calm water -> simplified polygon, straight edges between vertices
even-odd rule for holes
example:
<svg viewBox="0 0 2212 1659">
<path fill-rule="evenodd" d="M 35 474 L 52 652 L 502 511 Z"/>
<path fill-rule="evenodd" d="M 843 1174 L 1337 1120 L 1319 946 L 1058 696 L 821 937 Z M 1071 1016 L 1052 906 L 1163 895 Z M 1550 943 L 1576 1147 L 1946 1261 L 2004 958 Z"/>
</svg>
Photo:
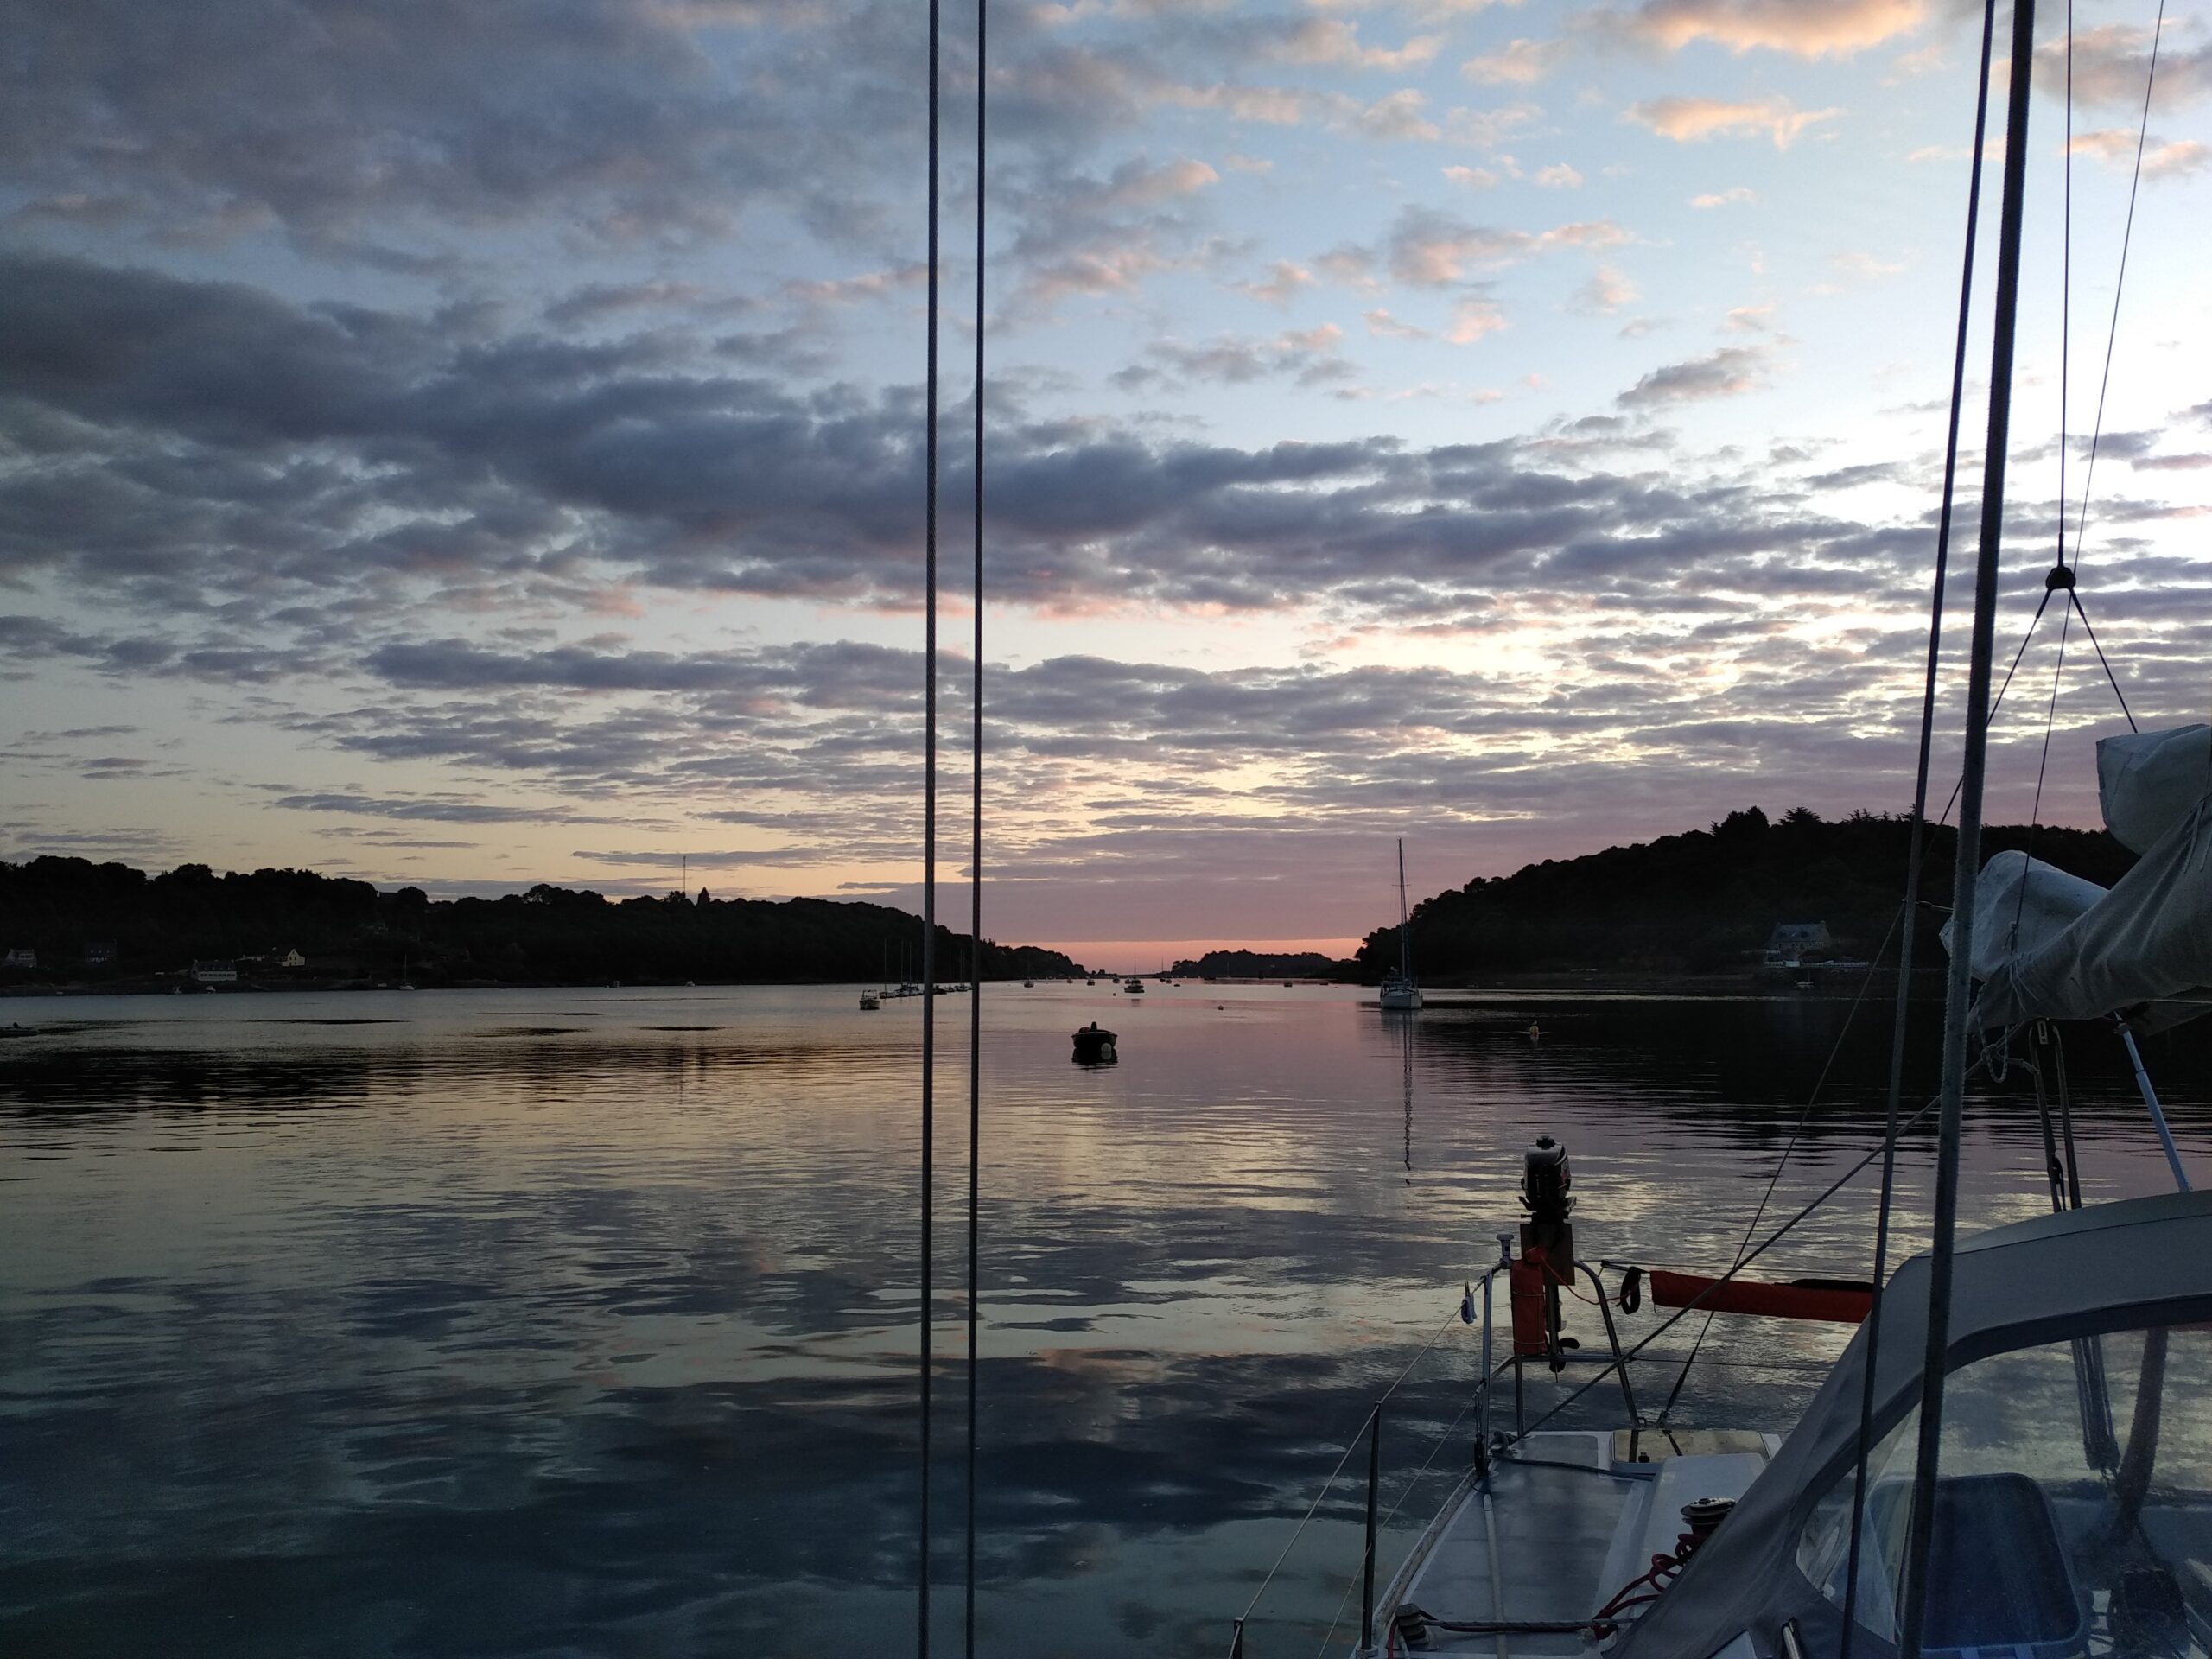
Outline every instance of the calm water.
<svg viewBox="0 0 2212 1659">
<path fill-rule="evenodd" d="M 31 1030 L 0 1046 L 0 1653 L 31 1655 L 775 1655 L 912 1649 L 918 1001 L 861 1014 L 847 988 L 18 999 L 0 1012 Z M 1582 1253 L 1694 1268 L 1728 1262 L 1842 1022 L 1842 1001 L 1518 997 L 1389 1022 L 1343 990 L 1182 987 L 1127 999 L 1103 984 L 987 993 L 979 1650 L 995 1655 L 1214 1654 L 1370 1401 L 1450 1321 L 1390 1407 L 1383 1502 L 1402 1539 L 1464 1465 L 1474 1334 L 1450 1320 L 1464 1277 L 1494 1256 L 1527 1140 L 1548 1129 L 1573 1148 Z M 949 998 L 942 1014 L 940 1643 L 958 1651 L 966 1005 Z M 1786 1428 L 1838 1342 L 1833 1331 L 1722 1319 L 1681 1395 L 1676 1421 Z M 1252 1626 L 1257 1656 L 1315 1652 L 1356 1564 L 1359 1487 L 1344 1484 L 1293 1554 Z M 2164 1166 L 2104 1038 L 2080 1033 L 2070 1050 L 2093 1196 L 2159 1190 Z M 1773 1201 L 1786 1216 L 1869 1146 L 1883 1021 L 1864 1018 Z M 2018 1075 L 1974 1109 L 1967 1207 L 1978 1223 L 2042 1210 L 2039 1139 Z M 1870 1206 L 1856 1190 L 1771 1253 L 1774 1274 L 1865 1271 Z M 2160 1042 L 2150 1055 L 2192 1158 L 2207 1149 L 2202 1052 Z M 1124 1035 L 1117 1068 L 1071 1067 L 1065 1033 L 1094 1016 Z M 1694 1319 L 1633 1368 L 1647 1402 L 1672 1387 Z M 1570 1413 L 1594 1425 L 1619 1414 L 1610 1384 Z M 1925 1145 L 1907 1156 L 1910 1194 L 1924 1194 Z M 1599 1346 L 1593 1309 L 1575 1306 L 1569 1325 Z"/>
</svg>

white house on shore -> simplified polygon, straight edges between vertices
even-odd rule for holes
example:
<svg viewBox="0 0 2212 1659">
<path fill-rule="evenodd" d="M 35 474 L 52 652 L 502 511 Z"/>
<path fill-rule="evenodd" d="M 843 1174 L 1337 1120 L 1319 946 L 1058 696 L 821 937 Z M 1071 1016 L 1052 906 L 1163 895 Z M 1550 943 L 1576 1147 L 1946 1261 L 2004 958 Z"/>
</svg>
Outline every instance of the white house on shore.
<svg viewBox="0 0 2212 1659">
<path fill-rule="evenodd" d="M 194 960 L 191 969 L 191 976 L 195 982 L 208 984 L 237 982 L 238 976 L 234 963 L 228 960 Z"/>
</svg>

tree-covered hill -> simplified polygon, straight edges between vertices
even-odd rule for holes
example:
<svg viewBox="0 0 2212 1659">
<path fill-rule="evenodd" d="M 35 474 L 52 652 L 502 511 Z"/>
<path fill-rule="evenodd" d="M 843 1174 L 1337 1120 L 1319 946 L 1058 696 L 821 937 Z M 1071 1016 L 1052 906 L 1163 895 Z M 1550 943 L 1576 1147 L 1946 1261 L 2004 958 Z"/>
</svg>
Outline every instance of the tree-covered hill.
<svg viewBox="0 0 2212 1659">
<path fill-rule="evenodd" d="M 37 968 L 0 970 L 0 984 L 130 981 L 185 971 L 196 960 L 238 961 L 241 978 L 266 983 L 410 976 L 417 983 L 500 982 L 874 981 L 887 969 L 893 978 L 919 976 L 919 918 L 883 906 L 802 899 L 781 901 L 712 899 L 708 893 L 608 900 L 597 893 L 540 886 L 522 895 L 435 901 L 414 887 L 381 892 L 369 883 L 290 869 L 216 874 L 205 865 L 188 865 L 156 876 L 121 864 L 43 856 L 21 864 L 0 863 L 0 951 L 35 950 Z M 986 979 L 1061 976 L 1081 971 L 1059 952 L 986 942 L 982 963 Z M 968 938 L 938 929 L 939 978 L 967 977 Z M 307 967 L 286 970 L 280 958 L 296 950 Z"/>
<path fill-rule="evenodd" d="M 1431 982 L 1478 975 L 1562 969 L 1703 973 L 1747 965 L 1781 923 L 1825 922 L 1842 954 L 1872 957 L 1895 916 L 1905 886 L 1909 823 L 1905 817 L 1859 812 L 1834 823 L 1797 808 L 1773 822 L 1754 806 L 1700 830 L 1569 859 L 1535 863 L 1503 878 L 1479 879 L 1421 901 L 1411 913 L 1411 948 L 1417 975 Z M 2133 863 L 2133 856 L 2105 832 L 2041 827 L 2031 832 L 2034 856 L 2107 887 Z M 1951 891 L 1956 833 L 1946 827 L 1930 834 L 1917 961 L 1932 966 L 1943 961 L 1935 938 Z M 1397 958 L 1395 925 L 1370 932 L 1357 954 L 1363 978 L 1374 980 Z M 1986 826 L 1982 855 L 2031 845 L 2028 827 Z"/>
<path fill-rule="evenodd" d="M 1255 979 L 1258 980 L 1304 979 L 1340 980 L 1356 977 L 1356 964 L 1317 952 L 1268 953 L 1241 949 L 1210 950 L 1197 959 L 1179 959 L 1172 965 L 1174 976 L 1223 980 Z"/>
</svg>

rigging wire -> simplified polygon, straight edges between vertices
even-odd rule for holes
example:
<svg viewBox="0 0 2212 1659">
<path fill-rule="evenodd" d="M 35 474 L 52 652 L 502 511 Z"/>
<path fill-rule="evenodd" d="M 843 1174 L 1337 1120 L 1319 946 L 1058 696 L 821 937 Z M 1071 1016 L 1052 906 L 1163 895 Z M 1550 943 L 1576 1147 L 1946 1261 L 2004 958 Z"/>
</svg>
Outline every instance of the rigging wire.
<svg viewBox="0 0 2212 1659">
<path fill-rule="evenodd" d="M 2061 366 L 2057 546 L 2056 562 L 2037 614 L 2038 620 L 2052 591 L 2063 590 L 2066 596 L 2028 830 L 2027 855 L 2031 859 L 2037 830 L 2071 620 L 2078 613 L 2087 631 L 2089 624 L 2076 588 L 2077 571 L 2068 563 L 2066 540 L 2068 416 L 2068 380 L 2070 361 L 2071 201 L 2073 169 L 2073 68 L 2075 38 L 2073 0 L 2068 0 L 2065 51 L 2065 100 L 2064 200 L 2062 240 Z M 2144 152 L 2163 22 L 2164 0 L 2160 2 L 2148 68 L 2126 222 L 2082 504 L 2076 517 L 2074 563 L 2077 567 L 2087 522 L 2094 459 L 2101 435 Z M 2100 645 L 2096 653 L 2133 730 L 2136 722 Z M 2016 944 L 2027 896 L 2025 873 L 2017 892 L 2012 938 Z"/>
<path fill-rule="evenodd" d="M 925 358 L 925 767 L 920 1116 L 921 1121 L 919 1352 L 919 1567 L 918 1589 L 918 1654 L 927 1659 L 931 1643 L 931 1510 L 933 1281 L 934 1020 L 937 971 L 938 615 L 938 550 L 939 95 L 941 47 L 941 0 L 930 0 L 928 15 L 926 354 Z"/>
<path fill-rule="evenodd" d="M 1954 942 L 1947 978 L 1928 1312 L 1912 1503 L 1905 1555 L 1904 1614 L 1899 1630 L 1901 1659 L 1918 1659 L 1927 1598 L 1936 1480 L 1939 1459 L 1958 1208 L 1960 1146 L 1969 1036 L 1968 1020 L 1995 622 L 2004 525 L 2005 482 L 2018 294 L 2034 36 L 2034 0 L 2014 0 L 1987 420 L 1970 644 L 1959 823 L 1955 856 L 1953 911 Z"/>
<path fill-rule="evenodd" d="M 2063 162 L 2061 350 L 2057 459 L 2058 485 L 2056 566 L 2066 568 L 2066 471 L 2069 400 L 2070 353 L 2070 289 L 2072 241 L 2072 192 L 2074 165 L 2074 0 L 2066 0 L 2063 97 L 2064 124 Z"/>
<path fill-rule="evenodd" d="M 2163 30 L 2165 0 L 2159 0 L 2155 19 L 2117 273 L 2088 454 L 2085 462 L 2082 503 L 2075 517 L 2073 556 L 2068 561 L 2065 538 L 2068 378 L 2070 369 L 2070 296 L 2073 26 L 2069 0 L 2066 54 L 2066 107 L 2065 196 L 2063 276 L 2061 397 L 2058 541 L 2056 571 L 2067 572 L 2065 580 L 2050 582 L 1990 709 L 1993 719 L 2053 593 L 2063 588 L 2071 611 L 2079 617 L 2132 731 L 2139 729 L 2074 584 L 2084 541 L 2124 290 Z M 1977 105 L 1986 106 L 1986 56 L 1985 52 L 1983 88 Z M 1980 150 L 1977 147 L 1974 189 L 1979 189 Z"/>
<path fill-rule="evenodd" d="M 2062 687 L 2066 649 L 2072 615 L 2070 607 L 2062 613 L 2062 624 L 2041 747 L 2037 778 L 2024 855 L 2032 861 L 2034 842 L 2040 825 L 2040 802 L 2044 789 L 2049 756 L 2055 728 L 2056 704 Z M 2015 911 L 2007 943 L 2008 950 L 2017 949 L 2029 885 L 2029 870 L 2024 868 L 2016 893 Z"/>
<path fill-rule="evenodd" d="M 2075 612 L 2082 622 L 2088 637 L 2133 732 L 2139 729 L 2108 661 L 2106 658 L 2077 594 L 2070 594 Z"/>
<path fill-rule="evenodd" d="M 1896 1148 L 1898 1141 L 1913 958 L 1925 863 L 1925 823 L 1960 437 L 1964 399 L 1972 291 L 1986 137 L 1989 70 L 1993 41 L 1995 0 L 1985 0 L 1949 413 L 1910 837 L 1898 975 L 1885 1102 L 1885 1124 L 1872 1282 L 1875 1290 L 1866 1320 L 1867 1357 L 1860 1402 L 1840 1659 L 1849 1659 L 1854 1637 L 1868 1448 L 1871 1443 L 1875 1370 L 1881 1331 L 1882 1301 L 1895 1197 Z"/>
<path fill-rule="evenodd" d="M 968 1242 L 963 1614 L 963 1656 L 973 1659 L 976 1641 L 979 1356 L 980 1248 L 981 1007 L 982 899 L 983 873 L 983 793 L 985 317 L 987 0 L 976 0 L 976 92 L 974 332 L 973 601 L 971 665 L 971 831 L 969 947 Z"/>
<path fill-rule="evenodd" d="M 1749 1247 L 1852 1028 L 1876 971 L 1908 910 L 1901 905 L 1871 960 L 1821 1071 L 1798 1116 L 1737 1249 L 1736 1265 L 1740 1266 L 1744 1250 Z M 1662 1427 L 1688 1376 L 1718 1312 L 1709 1308 L 1704 1323 L 1655 1421 Z"/>
<path fill-rule="evenodd" d="M 1409 1375 L 1452 1325 L 1460 1321 L 1459 1311 L 1455 1307 L 1385 1390 L 1376 1399 L 1356 1431 L 1348 1438 L 1336 1465 L 1247 1605 L 1243 1615 L 1236 1621 L 1240 1626 L 1249 1618 L 1271 1582 L 1319 1506 L 1379 1410 L 1393 1397 Z M 1491 1374 L 1493 1382 L 1512 1362 L 1509 1359 Z"/>
<path fill-rule="evenodd" d="M 2078 566 L 2100 440 L 2132 236 L 2132 232 L 2147 137 L 2147 128 L 2162 35 L 2165 0 L 2159 0 L 2148 64 L 2145 87 L 2112 309 L 2091 444 L 2086 463 L 2082 507 L 2077 514 L 2074 563 Z M 2069 51 L 2070 97 L 2071 37 L 2069 30 Z M 2062 487 L 2062 538 L 2063 492 Z"/>
<path fill-rule="evenodd" d="M 1530 1436 L 1613 1374 L 1622 1363 L 1634 1359 L 1680 1321 L 1705 1307 L 1707 1299 L 1821 1207 L 1856 1176 L 1885 1154 L 1885 1147 L 1895 1145 L 1894 1134 L 1853 1164 L 1727 1271 L 1722 1274 L 1616 1359 L 1605 1361 L 1591 1377 L 1544 1412 L 1535 1422 L 1516 1432 L 1516 1441 Z M 1939 1103 L 1933 1096 L 1896 1127 L 1897 1135 L 1916 1126 Z"/>
</svg>

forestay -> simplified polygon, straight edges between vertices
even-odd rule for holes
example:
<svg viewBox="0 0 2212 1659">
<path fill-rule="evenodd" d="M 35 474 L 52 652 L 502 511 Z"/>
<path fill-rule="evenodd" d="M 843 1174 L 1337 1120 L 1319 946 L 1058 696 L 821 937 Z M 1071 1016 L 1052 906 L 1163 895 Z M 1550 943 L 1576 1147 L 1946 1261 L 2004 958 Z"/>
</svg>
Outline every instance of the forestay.
<svg viewBox="0 0 2212 1659">
<path fill-rule="evenodd" d="M 2212 727 L 2199 725 L 2103 740 L 2098 745 L 2101 804 L 2107 825 L 2118 840 L 2141 855 L 2139 863 L 2109 891 L 2014 851 L 1993 856 L 1979 876 L 1978 910 L 1982 923 L 1972 949 L 1972 971 L 1981 985 L 1972 1017 L 1979 1027 L 2008 1027 L 2032 1018 L 2091 1019 L 2120 1014 L 2139 1030 L 2158 1030 L 2212 1011 Z"/>
</svg>

